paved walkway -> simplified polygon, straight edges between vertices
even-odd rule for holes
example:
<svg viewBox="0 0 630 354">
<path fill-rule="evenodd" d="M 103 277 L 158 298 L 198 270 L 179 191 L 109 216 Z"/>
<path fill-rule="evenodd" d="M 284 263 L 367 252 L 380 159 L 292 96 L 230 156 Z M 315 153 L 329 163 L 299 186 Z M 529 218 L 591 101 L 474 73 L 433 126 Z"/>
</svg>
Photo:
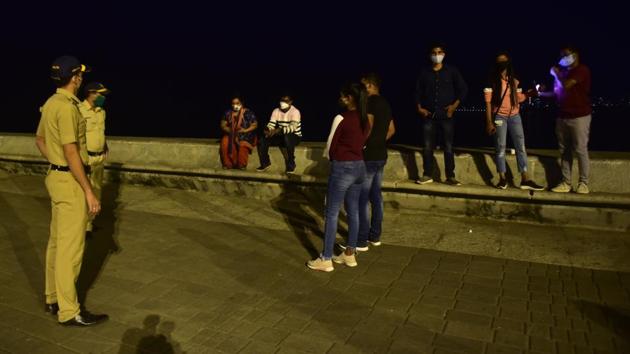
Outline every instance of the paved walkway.
<svg viewBox="0 0 630 354">
<path fill-rule="evenodd" d="M 41 177 L 0 175 L 0 352 L 21 353 L 208 353 L 219 352 L 272 353 L 353 353 L 357 352 L 430 353 L 630 353 L 630 279 L 627 234 L 576 229 L 565 229 L 462 218 L 444 218 L 389 209 L 384 246 L 359 254 L 357 269 L 338 267 L 331 275 L 306 270 L 305 261 L 321 247 L 321 209 L 290 193 L 270 202 L 165 189 L 110 185 L 105 189 L 104 211 L 97 223 L 101 228 L 89 240 L 79 284 L 88 309 L 110 314 L 110 322 L 93 328 L 64 328 L 42 311 L 44 253 L 49 217 L 49 204 Z M 538 252 L 541 259 L 531 263 L 522 259 Z"/>
</svg>

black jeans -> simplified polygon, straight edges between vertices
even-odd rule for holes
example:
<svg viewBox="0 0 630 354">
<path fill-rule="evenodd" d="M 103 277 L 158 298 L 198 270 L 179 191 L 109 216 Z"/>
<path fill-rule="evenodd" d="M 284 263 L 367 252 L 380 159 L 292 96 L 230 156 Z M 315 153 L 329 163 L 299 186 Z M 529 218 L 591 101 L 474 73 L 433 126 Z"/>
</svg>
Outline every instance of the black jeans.
<svg viewBox="0 0 630 354">
<path fill-rule="evenodd" d="M 424 138 L 423 161 L 423 175 L 431 177 L 433 176 L 433 154 L 436 144 L 438 131 L 441 131 L 444 142 L 444 149 L 445 173 L 447 178 L 454 178 L 455 176 L 454 170 L 455 166 L 453 149 L 454 131 L 454 123 L 453 118 L 445 118 L 441 119 L 425 119 L 423 126 Z"/>
<path fill-rule="evenodd" d="M 258 143 L 257 149 L 261 166 L 266 166 L 270 164 L 269 151 L 269 146 L 277 146 L 286 148 L 287 152 L 287 159 L 285 163 L 287 170 L 291 170 L 295 169 L 295 155 L 294 157 L 295 147 L 300 144 L 301 138 L 295 134 L 289 133 L 291 134 L 278 134 L 268 138 L 263 135 Z"/>
</svg>

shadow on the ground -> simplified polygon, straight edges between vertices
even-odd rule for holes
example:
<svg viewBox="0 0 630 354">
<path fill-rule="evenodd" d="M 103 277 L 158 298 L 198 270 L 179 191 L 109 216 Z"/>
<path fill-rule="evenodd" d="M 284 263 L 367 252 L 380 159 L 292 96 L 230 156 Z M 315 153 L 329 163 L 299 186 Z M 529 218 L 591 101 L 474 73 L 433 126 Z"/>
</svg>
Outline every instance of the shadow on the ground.
<svg viewBox="0 0 630 354">
<path fill-rule="evenodd" d="M 172 333 L 175 328 L 175 323 L 171 321 L 167 321 L 161 322 L 160 315 L 149 315 L 144 319 L 142 328 L 132 328 L 125 331 L 121 340 L 119 354 L 154 354 L 175 354 L 184 353 L 181 348 L 180 344 L 172 339 Z"/>
<path fill-rule="evenodd" d="M 585 317 L 603 327 L 610 328 L 623 340 L 628 341 L 628 336 L 630 333 L 630 309 L 626 308 L 621 308 L 603 304 L 583 300 L 579 300 L 574 302 L 578 309 L 583 313 Z"/>
<path fill-rule="evenodd" d="M 119 177 L 115 169 L 109 172 L 109 182 L 103 185 L 102 196 L 102 208 L 101 212 L 94 221 L 95 231 L 86 234 L 86 243 L 81 270 L 77 282 L 77 291 L 79 302 L 82 306 L 86 306 L 87 294 L 97 280 L 105 266 L 111 254 L 119 252 L 120 248 L 116 239 L 118 231 L 117 224 L 117 212 L 120 189 Z"/>
<path fill-rule="evenodd" d="M 36 296 L 43 300 L 44 286 L 44 266 L 42 261 L 30 234 L 31 232 L 28 224 L 23 221 L 10 204 L 0 197 L 0 227 L 4 228 L 16 258 L 25 275 L 32 290 Z"/>
<path fill-rule="evenodd" d="M 321 217 L 319 212 L 324 204 L 323 196 L 315 191 L 307 191 L 296 184 L 288 183 L 282 184 L 282 193 L 271 201 L 272 208 L 283 215 L 286 222 L 289 227 L 302 246 L 312 258 L 316 258 L 319 254 L 318 248 L 313 243 L 310 237 L 311 234 L 323 240 L 323 233 L 320 228 L 316 219 L 308 211 L 317 211 Z"/>
<path fill-rule="evenodd" d="M 178 232 L 206 249 L 209 253 L 208 260 L 212 262 L 215 268 L 219 269 L 248 289 L 247 293 L 237 296 L 242 299 L 243 306 L 250 306 L 265 311 L 258 305 L 258 301 L 269 300 L 278 308 L 286 308 L 290 311 L 295 311 L 294 316 L 305 319 L 305 323 L 309 323 L 313 326 L 308 333 L 313 335 L 317 332 L 333 338 L 336 343 L 344 343 L 348 339 L 357 323 L 374 312 L 369 304 L 353 298 L 351 294 L 337 289 L 344 288 L 343 283 L 349 287 L 354 279 L 361 275 L 358 269 L 345 269 L 340 265 L 332 275 L 308 270 L 305 265 L 307 258 L 299 255 L 299 247 L 294 243 L 286 243 L 287 237 L 281 237 L 278 231 L 234 225 L 229 235 L 217 235 L 199 231 L 213 229 L 212 225 L 200 225 L 194 228 L 180 228 Z M 336 276 L 339 287 L 327 286 Z M 353 314 L 346 318 L 345 314 Z"/>
</svg>

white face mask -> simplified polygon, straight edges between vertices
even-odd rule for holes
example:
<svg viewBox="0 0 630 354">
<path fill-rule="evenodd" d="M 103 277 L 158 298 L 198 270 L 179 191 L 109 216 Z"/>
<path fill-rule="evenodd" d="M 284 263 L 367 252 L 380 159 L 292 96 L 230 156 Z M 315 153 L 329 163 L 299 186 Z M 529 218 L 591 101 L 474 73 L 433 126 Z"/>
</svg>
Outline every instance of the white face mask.
<svg viewBox="0 0 630 354">
<path fill-rule="evenodd" d="M 280 109 L 282 110 L 286 110 L 290 108 L 290 105 L 288 103 L 284 102 L 281 101 L 279 104 Z"/>
<path fill-rule="evenodd" d="M 232 105 L 232 107 L 233 111 L 237 112 L 241 110 L 242 106 L 240 105 Z"/>
<path fill-rule="evenodd" d="M 566 56 L 565 56 L 560 59 L 559 64 L 564 67 L 568 67 L 572 65 L 575 61 L 575 54 L 570 54 Z"/>
<path fill-rule="evenodd" d="M 431 55 L 431 61 L 436 64 L 441 64 L 443 60 L 445 55 L 443 54 L 440 54 L 436 55 Z"/>
</svg>

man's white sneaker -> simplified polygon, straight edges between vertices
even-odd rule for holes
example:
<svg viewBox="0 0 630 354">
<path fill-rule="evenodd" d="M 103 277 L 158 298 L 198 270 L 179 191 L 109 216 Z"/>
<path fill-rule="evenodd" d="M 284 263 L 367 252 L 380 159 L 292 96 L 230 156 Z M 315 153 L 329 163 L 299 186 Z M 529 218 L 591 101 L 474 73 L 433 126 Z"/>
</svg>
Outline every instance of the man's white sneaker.
<svg viewBox="0 0 630 354">
<path fill-rule="evenodd" d="M 552 192 L 561 193 L 567 193 L 571 191 L 571 187 L 568 183 L 564 182 L 562 182 L 555 187 L 551 189 Z"/>
<path fill-rule="evenodd" d="M 583 182 L 580 182 L 576 190 L 576 193 L 583 194 L 589 194 L 590 192 L 590 191 L 587 184 Z"/>
</svg>

